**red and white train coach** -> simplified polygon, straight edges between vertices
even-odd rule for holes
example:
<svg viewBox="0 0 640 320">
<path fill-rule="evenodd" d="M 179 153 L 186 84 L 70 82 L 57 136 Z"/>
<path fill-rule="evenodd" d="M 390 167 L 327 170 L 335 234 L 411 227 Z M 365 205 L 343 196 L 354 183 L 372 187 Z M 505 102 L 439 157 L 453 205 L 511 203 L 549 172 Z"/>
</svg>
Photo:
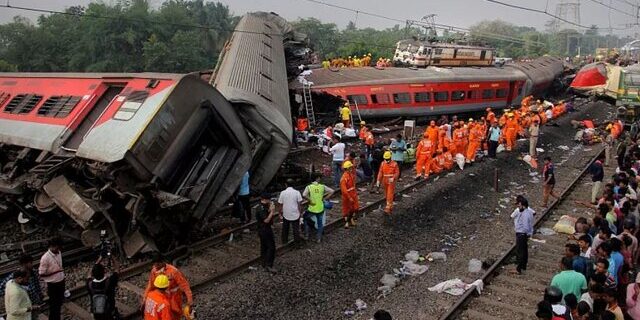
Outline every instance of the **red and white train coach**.
<svg viewBox="0 0 640 320">
<path fill-rule="evenodd" d="M 405 68 L 363 68 L 317 69 L 305 79 L 312 84 L 310 89 L 317 94 L 329 94 L 349 102 L 354 110 L 356 105 L 362 117 L 386 117 L 405 116 L 410 117 L 460 113 L 478 111 L 490 107 L 499 109 L 518 104 L 526 95 L 543 93 L 563 71 L 562 60 L 545 57 L 529 62 L 512 64 L 502 67 L 475 68 L 471 67 L 447 68 L 429 67 L 425 69 Z M 301 84 L 293 84 L 294 88 L 299 88 Z"/>
</svg>

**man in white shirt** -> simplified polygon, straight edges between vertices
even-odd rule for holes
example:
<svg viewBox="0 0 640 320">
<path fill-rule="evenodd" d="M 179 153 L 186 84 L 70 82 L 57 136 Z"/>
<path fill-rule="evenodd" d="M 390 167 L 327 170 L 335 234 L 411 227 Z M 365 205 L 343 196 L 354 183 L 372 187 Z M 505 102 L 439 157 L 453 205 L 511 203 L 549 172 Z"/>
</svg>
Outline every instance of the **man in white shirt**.
<svg viewBox="0 0 640 320">
<path fill-rule="evenodd" d="M 46 283 L 47 289 L 47 294 L 49 298 L 49 311 L 48 320 L 61 320 L 61 308 L 64 301 L 65 285 L 65 276 L 63 267 L 61 254 L 62 240 L 59 238 L 54 238 L 49 241 L 49 250 L 43 254 L 40 261 L 39 272 L 40 278 Z"/>
<path fill-rule="evenodd" d="M 278 209 L 283 222 L 282 233 L 282 243 L 284 244 L 288 243 L 289 229 L 292 228 L 295 243 L 300 241 L 300 220 L 301 204 L 303 200 L 301 193 L 292 187 L 293 180 L 289 179 L 285 182 L 286 189 L 281 192 L 278 201 Z"/>
<path fill-rule="evenodd" d="M 345 144 L 341 142 L 340 137 L 334 136 L 332 140 L 333 144 L 329 150 L 332 155 L 332 164 L 334 179 L 334 183 L 336 188 L 340 188 L 340 179 L 342 175 L 342 164 L 345 159 Z"/>
</svg>

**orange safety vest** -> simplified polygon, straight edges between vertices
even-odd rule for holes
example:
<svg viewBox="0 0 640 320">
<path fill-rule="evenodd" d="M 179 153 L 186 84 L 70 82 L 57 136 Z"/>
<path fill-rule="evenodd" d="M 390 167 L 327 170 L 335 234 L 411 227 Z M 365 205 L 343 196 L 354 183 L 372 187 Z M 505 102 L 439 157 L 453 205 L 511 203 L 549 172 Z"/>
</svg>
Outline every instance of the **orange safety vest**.
<svg viewBox="0 0 640 320">
<path fill-rule="evenodd" d="M 375 142 L 373 133 L 369 131 L 367 131 L 367 134 L 365 138 L 365 145 L 372 146 L 374 145 L 374 141 Z"/>
<path fill-rule="evenodd" d="M 583 120 L 583 125 L 587 128 L 591 128 L 591 129 L 595 128 L 595 126 L 592 120 Z"/>
<path fill-rule="evenodd" d="M 424 136 L 429 137 L 427 138 L 433 142 L 437 142 L 438 134 L 438 128 L 429 126 L 425 131 Z"/>
<path fill-rule="evenodd" d="M 453 166 L 453 157 L 451 153 L 450 152 L 447 152 L 443 153 L 445 161 L 445 168 L 447 169 L 451 169 Z"/>
<path fill-rule="evenodd" d="M 166 291 L 166 294 L 171 304 L 170 307 L 173 312 L 182 312 L 182 301 L 183 295 L 186 296 L 187 304 L 192 305 L 193 303 L 193 298 L 189 283 L 184 276 L 174 265 L 166 264 L 163 270 L 156 270 L 155 267 L 151 270 L 145 294 L 154 289 L 153 282 L 158 275 L 163 274 L 169 278 L 170 284 Z"/>
<path fill-rule="evenodd" d="M 359 134 L 359 138 L 364 141 L 366 140 L 368 131 L 367 127 L 362 127 L 360 130 Z"/>
<path fill-rule="evenodd" d="M 144 320 L 171 320 L 174 318 L 172 316 L 169 298 L 160 290 L 155 289 L 145 294 L 144 307 Z"/>
<path fill-rule="evenodd" d="M 425 156 L 429 157 L 431 155 L 432 147 L 432 142 L 428 139 L 425 138 L 420 141 L 416 149 L 416 157 L 420 157 Z"/>
<path fill-rule="evenodd" d="M 395 183 L 399 177 L 400 171 L 397 162 L 392 160 L 388 162 L 387 161 L 383 161 L 378 172 L 377 181 L 384 185 L 387 184 Z M 390 182 L 390 179 L 393 179 L 393 182 Z"/>
<path fill-rule="evenodd" d="M 305 118 L 298 118 L 297 121 L 297 127 L 296 125 L 297 130 L 303 132 L 301 131 L 306 131 L 308 128 L 308 120 Z"/>
</svg>

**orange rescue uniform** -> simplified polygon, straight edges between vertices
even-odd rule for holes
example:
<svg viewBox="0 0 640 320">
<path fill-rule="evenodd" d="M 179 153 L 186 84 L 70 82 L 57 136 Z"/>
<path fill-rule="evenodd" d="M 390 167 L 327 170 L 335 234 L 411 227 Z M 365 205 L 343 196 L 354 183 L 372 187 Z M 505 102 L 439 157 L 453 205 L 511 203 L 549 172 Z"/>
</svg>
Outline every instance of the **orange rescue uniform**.
<svg viewBox="0 0 640 320">
<path fill-rule="evenodd" d="M 466 150 L 464 150 L 465 142 L 465 138 L 464 129 L 462 128 L 455 128 L 453 132 L 453 139 L 452 152 L 454 155 L 458 153 L 462 153 Z"/>
<path fill-rule="evenodd" d="M 166 295 L 170 303 L 170 310 L 174 315 L 178 315 L 182 314 L 183 295 L 185 294 L 188 306 L 193 304 L 193 296 L 188 282 L 181 272 L 177 268 L 170 264 L 166 264 L 163 270 L 156 270 L 155 267 L 151 270 L 147 287 L 145 292 L 145 296 L 154 289 L 153 282 L 158 275 L 163 274 L 169 278 L 170 284 L 166 291 Z"/>
<path fill-rule="evenodd" d="M 393 208 L 393 204 L 395 189 L 396 182 L 399 176 L 400 172 L 397 162 L 392 160 L 388 162 L 383 160 L 378 173 L 377 180 L 383 187 L 386 200 L 385 213 L 390 214 Z"/>
<path fill-rule="evenodd" d="M 427 138 L 423 138 L 418 144 L 416 151 L 416 176 L 422 176 L 425 172 L 428 177 L 432 153 L 432 145 L 431 141 Z"/>
<path fill-rule="evenodd" d="M 355 213 L 359 210 L 359 204 L 357 192 L 356 187 L 356 179 L 355 174 L 345 171 L 342 176 L 340 182 L 340 186 L 342 197 L 342 217 L 349 217 Z"/>
<path fill-rule="evenodd" d="M 466 156 L 467 162 L 471 162 L 475 161 L 475 156 L 477 152 L 480 147 L 482 135 L 479 130 L 479 126 L 472 123 L 468 126 L 470 126 L 469 143 L 466 152 Z"/>
<path fill-rule="evenodd" d="M 154 289 L 145 294 L 144 307 L 144 320 L 171 320 L 175 319 L 172 314 L 170 304 L 169 298 L 161 291 L 157 289 Z"/>
<path fill-rule="evenodd" d="M 437 155 L 436 156 L 431 163 L 431 172 L 435 174 L 439 174 L 440 173 L 445 169 L 446 161 L 445 156 L 441 153 Z"/>
<path fill-rule="evenodd" d="M 454 164 L 453 156 L 449 151 L 443 153 L 443 156 L 445 160 L 445 162 L 444 166 L 446 170 L 450 170 L 453 168 Z"/>
<path fill-rule="evenodd" d="M 368 131 L 367 127 L 363 126 L 364 127 L 361 127 L 359 134 L 359 139 L 363 141 L 366 141 L 367 135 L 369 131 Z"/>
<path fill-rule="evenodd" d="M 432 142 L 431 151 L 434 152 L 436 151 L 438 140 L 438 127 L 434 126 L 429 126 L 425 131 L 424 135 Z"/>
<path fill-rule="evenodd" d="M 514 148 L 518 131 L 518 125 L 515 119 L 511 118 L 507 120 L 505 127 L 505 132 L 506 148 L 509 152 L 510 151 Z"/>
</svg>

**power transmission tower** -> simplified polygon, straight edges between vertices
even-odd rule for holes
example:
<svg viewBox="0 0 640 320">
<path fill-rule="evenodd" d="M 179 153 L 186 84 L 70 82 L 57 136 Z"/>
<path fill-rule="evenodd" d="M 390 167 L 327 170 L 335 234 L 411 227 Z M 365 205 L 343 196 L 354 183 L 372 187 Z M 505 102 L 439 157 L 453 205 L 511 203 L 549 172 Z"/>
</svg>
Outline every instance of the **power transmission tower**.
<svg viewBox="0 0 640 320">
<path fill-rule="evenodd" d="M 580 0 L 561 0 L 556 6 L 556 12 L 555 14 L 558 18 L 555 19 L 553 25 L 553 31 L 557 32 L 569 28 L 575 28 L 575 26 L 570 23 L 581 24 L 580 13 Z"/>
</svg>

